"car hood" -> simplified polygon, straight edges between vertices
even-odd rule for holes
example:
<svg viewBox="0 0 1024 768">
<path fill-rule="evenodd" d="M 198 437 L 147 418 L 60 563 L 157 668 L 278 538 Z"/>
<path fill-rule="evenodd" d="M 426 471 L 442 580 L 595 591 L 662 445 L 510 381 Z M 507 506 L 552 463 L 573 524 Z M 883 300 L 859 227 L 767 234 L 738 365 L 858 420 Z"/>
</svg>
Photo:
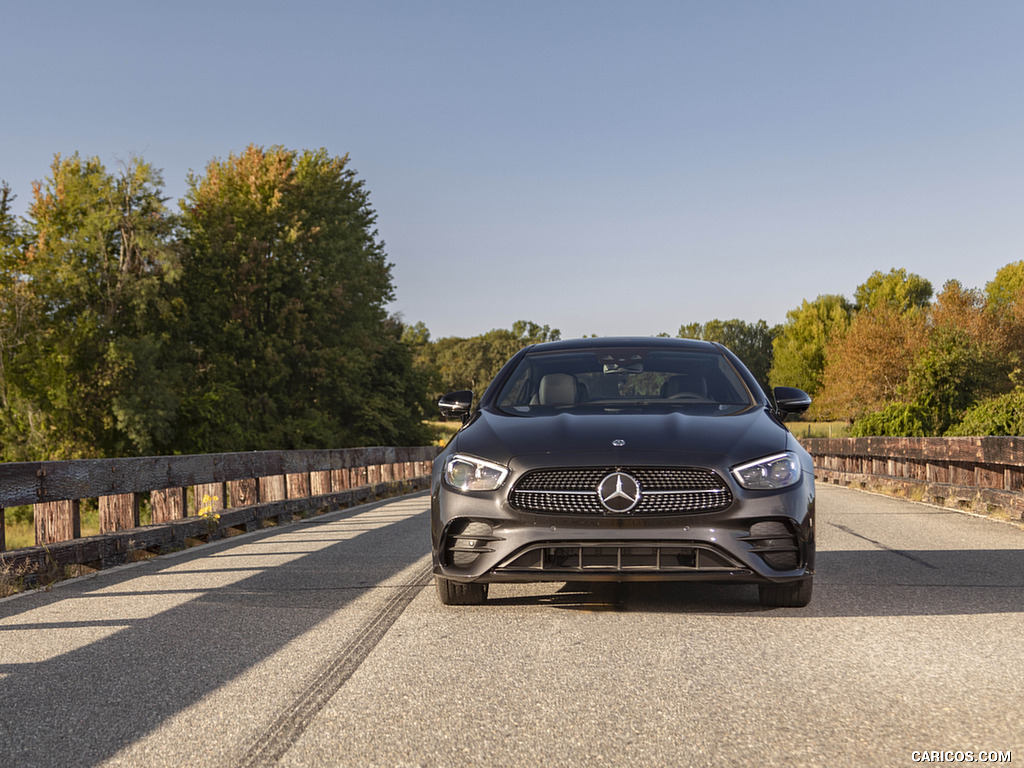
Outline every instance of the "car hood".
<svg viewBox="0 0 1024 768">
<path fill-rule="evenodd" d="M 504 463 L 518 459 L 565 454 L 576 458 L 565 463 L 587 462 L 586 455 L 601 463 L 610 459 L 594 454 L 607 454 L 624 461 L 657 461 L 659 454 L 670 453 L 692 457 L 703 456 L 715 463 L 736 464 L 782 451 L 793 446 L 789 431 L 762 408 L 752 407 L 737 413 L 694 413 L 680 409 L 657 413 L 642 412 L 622 413 L 566 411 L 555 414 L 520 416 L 491 411 L 480 411 L 455 437 L 448 449 Z M 615 445 L 613 441 L 623 441 L 623 446 Z"/>
</svg>

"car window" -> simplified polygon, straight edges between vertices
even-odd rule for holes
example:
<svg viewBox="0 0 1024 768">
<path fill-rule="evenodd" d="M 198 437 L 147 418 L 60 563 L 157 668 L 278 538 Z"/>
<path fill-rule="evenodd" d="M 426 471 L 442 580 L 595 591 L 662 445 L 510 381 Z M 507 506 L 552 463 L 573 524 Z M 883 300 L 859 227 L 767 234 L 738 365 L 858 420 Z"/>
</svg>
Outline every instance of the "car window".
<svg viewBox="0 0 1024 768">
<path fill-rule="evenodd" d="M 499 407 L 522 413 L 532 409 L 613 408 L 625 406 L 662 408 L 688 405 L 709 406 L 749 406 L 755 402 L 744 382 L 725 356 L 713 350 L 675 350 L 640 348 L 599 348 L 584 350 L 529 354 L 525 356 L 499 393 L 497 401 Z"/>
</svg>

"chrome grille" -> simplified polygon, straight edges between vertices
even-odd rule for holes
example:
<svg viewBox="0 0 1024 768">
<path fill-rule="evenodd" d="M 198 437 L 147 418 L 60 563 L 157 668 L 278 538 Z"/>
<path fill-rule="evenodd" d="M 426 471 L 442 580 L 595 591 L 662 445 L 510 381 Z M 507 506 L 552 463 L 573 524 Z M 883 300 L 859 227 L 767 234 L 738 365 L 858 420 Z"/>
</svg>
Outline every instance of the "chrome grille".
<svg viewBox="0 0 1024 768">
<path fill-rule="evenodd" d="M 706 468 L 687 467 L 589 467 L 585 468 L 561 468 L 538 470 L 527 473 L 516 483 L 509 496 L 510 504 L 518 510 L 534 513 L 604 515 L 612 514 L 599 502 L 597 490 L 599 483 L 610 473 L 617 471 L 626 472 L 637 479 L 642 494 L 638 505 L 626 514 L 633 515 L 650 515 L 711 512 L 724 510 L 732 504 L 732 495 L 728 487 L 718 474 Z"/>
</svg>

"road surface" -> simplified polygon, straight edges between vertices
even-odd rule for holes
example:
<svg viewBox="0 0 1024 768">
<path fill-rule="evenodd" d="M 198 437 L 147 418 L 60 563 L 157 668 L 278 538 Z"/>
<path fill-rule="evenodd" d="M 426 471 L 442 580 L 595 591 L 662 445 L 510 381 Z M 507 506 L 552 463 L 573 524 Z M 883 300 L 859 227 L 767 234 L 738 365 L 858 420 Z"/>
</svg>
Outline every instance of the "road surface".
<svg viewBox="0 0 1024 768">
<path fill-rule="evenodd" d="M 446 608 L 437 601 L 429 576 L 427 495 L 381 502 L 151 560 L 0 602 L 0 766 L 545 766 L 903 766 L 959 757 L 1024 762 L 1024 530 L 938 508 L 832 487 L 818 487 L 818 571 L 813 602 L 804 609 L 762 609 L 753 586 L 673 585 L 494 585 L 485 607 Z"/>
</svg>

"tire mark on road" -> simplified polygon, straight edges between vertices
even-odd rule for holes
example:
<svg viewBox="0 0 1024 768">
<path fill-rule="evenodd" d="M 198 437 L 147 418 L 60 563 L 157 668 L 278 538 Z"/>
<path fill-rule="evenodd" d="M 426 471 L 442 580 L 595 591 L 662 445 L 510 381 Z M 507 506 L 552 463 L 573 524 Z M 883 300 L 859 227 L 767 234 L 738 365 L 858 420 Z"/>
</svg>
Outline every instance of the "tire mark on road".
<svg viewBox="0 0 1024 768">
<path fill-rule="evenodd" d="M 848 534 L 873 544 L 883 550 L 900 556 L 908 559 L 929 569 L 937 570 L 940 568 L 916 556 L 904 551 L 890 547 L 876 540 L 870 538 L 859 533 L 844 525 L 832 522 L 827 524 L 843 531 Z"/>
<path fill-rule="evenodd" d="M 433 567 L 428 565 L 415 573 L 409 583 L 396 590 L 381 609 L 364 622 L 352 640 L 334 660 L 325 667 L 297 698 L 291 706 L 282 711 L 266 731 L 252 744 L 238 764 L 239 768 L 251 768 L 276 764 L 305 731 L 317 714 L 360 666 L 415 597 L 429 582 Z"/>
</svg>

